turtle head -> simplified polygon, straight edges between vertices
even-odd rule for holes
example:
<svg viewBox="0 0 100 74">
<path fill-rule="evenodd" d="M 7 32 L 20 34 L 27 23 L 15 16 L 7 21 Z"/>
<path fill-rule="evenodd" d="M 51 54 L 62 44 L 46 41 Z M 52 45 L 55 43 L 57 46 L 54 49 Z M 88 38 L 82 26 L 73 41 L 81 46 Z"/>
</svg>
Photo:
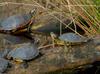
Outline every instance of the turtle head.
<svg viewBox="0 0 100 74">
<path fill-rule="evenodd" d="M 33 16 L 36 14 L 36 9 L 34 9 L 30 11 L 30 15 Z"/>
</svg>

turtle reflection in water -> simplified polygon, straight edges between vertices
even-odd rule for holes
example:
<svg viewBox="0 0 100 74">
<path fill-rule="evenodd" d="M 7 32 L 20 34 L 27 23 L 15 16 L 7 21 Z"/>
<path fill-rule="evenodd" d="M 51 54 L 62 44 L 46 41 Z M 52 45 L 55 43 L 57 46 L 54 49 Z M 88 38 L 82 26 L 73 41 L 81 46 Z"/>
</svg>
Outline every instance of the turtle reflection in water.
<svg viewBox="0 0 100 74">
<path fill-rule="evenodd" d="M 29 42 L 29 43 L 20 44 L 8 53 L 7 58 L 9 59 L 13 58 L 14 61 L 18 63 L 26 63 L 24 62 L 35 58 L 39 55 L 39 51 L 36 45 L 35 47 L 35 44 L 33 44 Z"/>
<path fill-rule="evenodd" d="M 55 38 L 55 42 L 59 45 L 64 45 L 65 44 L 70 45 L 74 45 L 84 43 L 88 41 L 89 39 L 89 38 L 81 36 L 77 34 L 73 33 L 66 33 L 62 34 L 61 36 L 59 36 L 57 40 Z"/>
<path fill-rule="evenodd" d="M 23 32 L 22 28 L 23 29 L 24 29 L 30 24 L 32 24 L 32 20 L 30 19 L 32 19 L 34 14 L 35 14 L 35 9 L 30 12 L 31 13 L 24 14 L 20 15 L 22 14 L 16 15 L 14 15 L 7 18 L 3 20 L 0 24 L 0 32 L 5 33 L 7 33 L 12 34 L 10 33 L 14 34 L 18 33 L 15 31 L 17 31 L 21 32 L 22 31 Z M 22 30 L 20 31 L 18 30 Z"/>
</svg>

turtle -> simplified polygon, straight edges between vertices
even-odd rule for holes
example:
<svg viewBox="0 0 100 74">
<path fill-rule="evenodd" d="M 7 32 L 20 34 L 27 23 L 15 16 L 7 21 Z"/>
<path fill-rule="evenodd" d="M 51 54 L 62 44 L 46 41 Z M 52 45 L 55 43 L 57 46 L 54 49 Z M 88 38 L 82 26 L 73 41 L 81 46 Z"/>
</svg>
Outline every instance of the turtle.
<svg viewBox="0 0 100 74">
<path fill-rule="evenodd" d="M 5 72 L 8 67 L 9 63 L 9 61 L 3 58 L 0 58 L 0 73 L 1 73 Z"/>
<path fill-rule="evenodd" d="M 14 61 L 20 63 L 30 60 L 34 59 L 35 58 L 39 55 L 39 51 L 36 45 L 31 42 L 26 42 L 28 43 L 19 44 L 16 46 L 15 47 L 15 48 L 8 53 L 7 58 L 9 59 L 13 58 Z"/>
<path fill-rule="evenodd" d="M 65 42 L 67 45 L 74 45 L 78 44 L 85 43 L 89 40 L 89 38 L 82 36 L 79 35 L 75 33 L 65 33 L 61 35 L 58 37 L 58 40 L 56 40 L 56 43 L 64 45 Z M 58 42 L 57 43 L 57 41 L 58 41 Z"/>
<path fill-rule="evenodd" d="M 31 20 L 33 16 L 35 13 L 35 9 L 31 10 L 29 13 L 23 14 L 18 14 L 7 17 L 9 18 L 3 19 L 3 20 L 0 24 L 0 31 L 1 33 L 5 33 L 9 34 L 12 33 L 16 33 L 17 29 L 19 31 L 20 30 L 27 27 L 31 22 L 32 24 L 32 20 Z"/>
</svg>

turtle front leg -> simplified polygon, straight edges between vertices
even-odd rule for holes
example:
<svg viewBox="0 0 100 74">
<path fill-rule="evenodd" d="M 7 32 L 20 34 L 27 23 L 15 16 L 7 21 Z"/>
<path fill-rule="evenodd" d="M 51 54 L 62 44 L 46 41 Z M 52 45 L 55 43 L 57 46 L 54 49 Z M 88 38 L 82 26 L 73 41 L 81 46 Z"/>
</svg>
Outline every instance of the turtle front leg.
<svg viewBox="0 0 100 74">
<path fill-rule="evenodd" d="M 24 60 L 20 59 L 16 59 L 14 62 L 14 63 L 16 66 L 16 68 L 19 68 L 20 67 L 25 69 L 28 68 L 28 63 Z"/>
</svg>

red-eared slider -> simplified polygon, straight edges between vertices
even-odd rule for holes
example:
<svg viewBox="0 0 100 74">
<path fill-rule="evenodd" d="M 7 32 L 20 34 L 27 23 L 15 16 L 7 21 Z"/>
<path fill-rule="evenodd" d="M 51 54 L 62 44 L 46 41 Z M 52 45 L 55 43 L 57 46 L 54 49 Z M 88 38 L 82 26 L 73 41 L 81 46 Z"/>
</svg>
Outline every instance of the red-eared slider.
<svg viewBox="0 0 100 74">
<path fill-rule="evenodd" d="M 3 20 L 0 24 L 0 30 L 1 32 L 5 32 L 6 33 L 7 32 L 8 33 L 16 31 L 18 29 L 26 27 L 28 24 L 29 23 L 31 22 L 31 18 L 34 16 L 35 10 L 35 9 L 30 12 L 31 13 L 24 14 L 14 15 L 7 18 Z"/>
<path fill-rule="evenodd" d="M 60 40 L 67 43 L 72 45 L 77 44 L 83 43 L 88 41 L 88 38 L 86 37 L 81 36 L 75 33 L 67 33 L 63 34 L 60 36 L 59 37 Z"/>
<path fill-rule="evenodd" d="M 12 59 L 18 62 L 23 62 L 25 60 L 29 60 L 33 59 L 37 56 L 39 55 L 39 51 L 37 47 L 37 45 L 36 47 L 34 43 L 33 45 L 30 41 L 29 43 L 20 44 L 14 48 L 14 49 L 9 52 L 7 56 L 9 59 L 12 58 L 14 58 Z"/>
<path fill-rule="evenodd" d="M 5 72 L 8 66 L 9 62 L 6 60 L 2 58 L 0 58 L 0 74 L 3 72 Z"/>
</svg>

